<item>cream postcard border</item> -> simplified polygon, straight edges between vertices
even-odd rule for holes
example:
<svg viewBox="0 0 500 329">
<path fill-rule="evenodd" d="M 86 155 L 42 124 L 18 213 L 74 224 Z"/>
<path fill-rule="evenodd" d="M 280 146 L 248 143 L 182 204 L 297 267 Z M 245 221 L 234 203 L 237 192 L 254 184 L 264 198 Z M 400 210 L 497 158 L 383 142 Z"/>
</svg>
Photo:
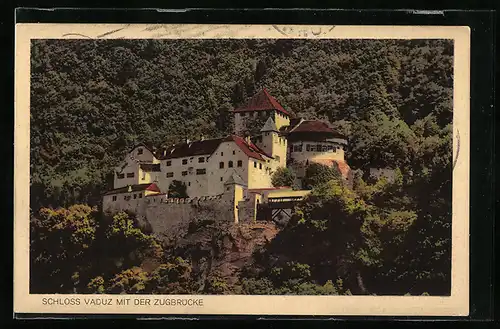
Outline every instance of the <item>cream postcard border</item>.
<svg viewBox="0 0 500 329">
<path fill-rule="evenodd" d="M 14 185 L 14 313 L 85 313 L 104 314 L 108 313 L 139 314 L 177 314 L 312 315 L 459 316 L 469 315 L 469 165 L 470 141 L 469 133 L 470 103 L 470 28 L 465 26 L 334 26 L 272 25 L 208 25 L 186 24 L 35 24 L 16 24 L 15 53 L 15 120 Z M 453 170 L 452 215 L 452 280 L 451 297 L 418 296 L 266 296 L 228 295 L 172 296 L 142 295 L 41 295 L 29 294 L 29 254 L 30 132 L 30 39 L 83 39 L 123 39 L 160 38 L 168 39 L 253 38 L 352 39 L 454 39 L 454 71 L 453 158 L 456 163 Z M 166 298 L 199 298 L 203 299 L 203 306 L 158 306 L 134 305 L 143 301 Z M 43 305 L 42 300 L 48 298 L 77 298 L 81 301 L 79 306 Z M 83 300 L 111 297 L 113 306 L 87 306 Z M 130 305 L 117 305 L 116 299 L 130 298 Z"/>
</svg>

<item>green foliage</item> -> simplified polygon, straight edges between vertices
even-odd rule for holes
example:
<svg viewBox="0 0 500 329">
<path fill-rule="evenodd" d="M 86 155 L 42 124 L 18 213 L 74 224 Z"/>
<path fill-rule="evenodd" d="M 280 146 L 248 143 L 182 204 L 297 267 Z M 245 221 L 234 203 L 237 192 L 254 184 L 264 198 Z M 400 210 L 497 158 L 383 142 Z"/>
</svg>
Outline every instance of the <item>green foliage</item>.
<svg viewBox="0 0 500 329">
<path fill-rule="evenodd" d="M 77 203 L 98 204 L 102 192 L 112 187 L 112 171 L 133 145 L 139 142 L 155 145 L 178 142 L 184 138 L 215 137 L 232 132 L 232 117 L 230 110 L 242 103 L 262 87 L 266 87 L 286 109 L 302 116 L 326 118 L 332 122 L 341 121 L 340 130 L 348 134 L 353 152 L 348 154 L 348 163 L 356 168 L 409 162 L 405 140 L 413 138 L 406 126 L 419 128 L 428 115 L 441 128 L 452 122 L 453 43 L 447 40 L 161 40 L 83 40 L 33 40 L 31 52 L 30 125 L 31 206 L 35 211 L 44 206 L 67 206 Z M 257 130 L 263 125 L 250 125 Z M 425 150 L 432 151 L 431 144 Z"/>
<path fill-rule="evenodd" d="M 122 279 L 112 279 L 116 274 L 123 272 L 121 276 L 128 277 L 137 271 L 126 272 L 126 269 L 131 269 L 140 265 L 144 259 L 161 259 L 164 250 L 155 238 L 142 232 L 132 215 L 122 212 L 110 217 L 101 217 L 95 208 L 84 205 L 74 205 L 66 209 L 62 208 L 55 209 L 43 208 L 31 218 L 30 253 L 30 265 L 31 273 L 30 288 L 32 293 L 73 293 L 79 291 L 86 291 L 92 293 L 104 293 L 108 286 L 119 285 Z"/>
<path fill-rule="evenodd" d="M 108 293 L 115 293 L 113 294 L 122 293 L 130 294 L 137 293 L 144 293 L 148 282 L 148 273 L 139 267 L 132 267 L 121 272 L 114 276 L 110 281 L 108 289 L 107 288 Z"/>
<path fill-rule="evenodd" d="M 294 173 L 288 168 L 284 167 L 278 167 L 274 172 L 271 178 L 272 185 L 276 187 L 281 187 L 285 186 L 290 187 L 295 187 L 295 181 L 296 177 Z"/>
<path fill-rule="evenodd" d="M 340 180 L 341 176 L 339 169 L 336 167 L 330 167 L 322 164 L 316 163 L 312 163 L 307 166 L 305 174 L 302 183 L 304 189 L 313 189 L 313 188 L 321 185 L 321 184 L 329 182 L 331 180 Z"/>
<path fill-rule="evenodd" d="M 95 219 L 96 209 L 85 205 L 74 205 L 66 209 L 62 208 L 56 209 L 42 208 L 36 217 L 31 218 L 30 251 L 30 267 L 31 271 L 30 290 L 38 287 L 44 291 L 50 291 L 56 290 L 71 291 L 79 278 L 78 272 L 85 268 L 84 260 L 92 254 L 92 247 L 96 237 L 97 224 Z"/>
<path fill-rule="evenodd" d="M 182 294 L 188 294 L 193 292 L 195 288 L 191 276 L 192 269 L 190 263 L 180 257 L 175 257 L 172 262 L 160 265 L 151 275 L 149 284 L 154 291 L 167 294 L 169 293 Z"/>
<path fill-rule="evenodd" d="M 227 283 L 226 282 L 221 276 L 219 273 L 212 273 L 207 280 L 205 287 L 205 292 L 209 294 L 225 294 L 229 292 L 229 288 Z"/>
<path fill-rule="evenodd" d="M 187 189 L 187 187 L 185 183 L 181 181 L 175 180 L 173 180 L 170 184 L 168 190 L 168 197 L 171 198 L 188 198 Z"/>
<path fill-rule="evenodd" d="M 266 87 L 286 109 L 301 116 L 326 118 L 350 139 L 346 157 L 351 169 L 392 168 L 396 170 L 396 180 L 381 179 L 373 182 L 358 174 L 351 189 L 343 185 L 336 168 L 310 165 L 304 181 L 306 188 L 312 189 L 310 196 L 296 208 L 292 220 L 265 249 L 260 260 L 261 276 L 242 278 L 242 291 L 247 294 L 384 294 L 450 294 L 451 225 L 453 42 L 444 40 L 276 40 L 36 40 L 32 42 L 30 140 L 31 208 L 35 210 L 31 223 L 30 248 L 31 291 L 37 293 L 65 293 L 78 291 L 147 293 L 151 292 L 182 293 L 197 290 L 189 260 L 163 259 L 163 250 L 156 240 L 143 232 L 132 214 L 121 213 L 109 218 L 100 218 L 91 207 L 77 204 L 98 205 L 103 191 L 112 187 L 112 170 L 123 158 L 130 147 L 138 142 L 159 146 L 178 142 L 184 138 L 215 137 L 232 132 L 231 109 L 241 104 L 262 87 Z M 230 293 L 235 291 L 218 273 L 212 274 L 205 280 L 204 289 L 207 293 Z M 149 258 L 159 260 L 162 265 L 150 273 L 140 269 L 142 261 Z M 250 122 L 248 134 L 257 134 L 267 118 L 260 117 Z M 284 171 L 273 177 L 273 186 L 292 181 L 291 174 Z M 185 187 L 176 184 L 169 191 L 170 197 L 185 197 Z M 342 285 L 332 280 L 343 277 Z"/>
</svg>

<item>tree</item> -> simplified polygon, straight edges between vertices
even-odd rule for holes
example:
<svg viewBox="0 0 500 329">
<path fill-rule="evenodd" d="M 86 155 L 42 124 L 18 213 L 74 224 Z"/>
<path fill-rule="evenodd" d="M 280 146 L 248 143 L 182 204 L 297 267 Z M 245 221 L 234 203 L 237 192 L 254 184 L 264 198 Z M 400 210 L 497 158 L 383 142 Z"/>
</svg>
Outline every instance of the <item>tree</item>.
<svg viewBox="0 0 500 329">
<path fill-rule="evenodd" d="M 306 169 L 305 176 L 302 182 L 303 188 L 307 189 L 311 189 L 331 180 L 340 180 L 341 176 L 338 168 L 333 166 L 333 167 L 328 166 L 321 164 L 312 162 L 308 165 Z"/>
<path fill-rule="evenodd" d="M 91 255 L 92 247 L 95 241 L 97 225 L 95 218 L 97 210 L 86 205 L 74 205 L 66 209 L 62 208 L 56 209 L 42 208 L 36 217 L 31 218 L 30 251 L 30 268 L 31 272 L 30 289 L 32 293 L 73 292 L 74 287 L 79 284 L 80 271 L 85 271 L 88 264 L 86 262 Z"/>
<path fill-rule="evenodd" d="M 296 176 L 289 168 L 283 167 L 278 167 L 274 172 L 271 178 L 272 185 L 275 187 L 284 187 L 282 186 L 290 187 L 294 187 L 295 185 Z"/>
<path fill-rule="evenodd" d="M 171 198 L 188 198 L 187 189 L 187 187 L 185 183 L 181 181 L 175 180 L 173 180 L 170 184 L 168 190 L 168 197 Z"/>
</svg>

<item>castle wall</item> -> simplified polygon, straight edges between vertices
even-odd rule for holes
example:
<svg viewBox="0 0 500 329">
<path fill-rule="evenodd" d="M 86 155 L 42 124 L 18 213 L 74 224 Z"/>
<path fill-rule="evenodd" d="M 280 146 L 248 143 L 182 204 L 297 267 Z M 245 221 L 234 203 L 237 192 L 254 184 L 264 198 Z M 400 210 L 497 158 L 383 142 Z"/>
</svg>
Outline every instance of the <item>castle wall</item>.
<svg viewBox="0 0 500 329">
<path fill-rule="evenodd" d="M 129 192 L 117 194 L 109 195 L 105 195 L 103 198 L 103 212 L 113 214 L 122 211 L 130 211 L 134 213 L 139 216 L 144 216 L 147 203 L 145 200 L 153 197 L 151 196 L 147 196 L 144 190 L 137 192 Z M 155 195 L 154 197 L 158 199 L 165 198 L 165 195 Z"/>
<path fill-rule="evenodd" d="M 234 213 L 231 211 L 232 205 L 231 199 L 225 196 L 215 196 L 211 197 L 196 199 L 167 199 L 162 202 L 148 204 L 145 210 L 145 217 L 147 222 L 155 235 L 171 240 L 179 237 L 186 232 L 191 221 L 202 220 L 211 220 L 225 222 L 234 222 Z"/>
<path fill-rule="evenodd" d="M 272 187 L 271 178 L 272 172 L 274 169 L 271 160 L 267 161 L 263 161 L 252 158 L 248 160 L 248 173 L 247 184 L 249 189 L 258 188 L 267 188 Z"/>
</svg>

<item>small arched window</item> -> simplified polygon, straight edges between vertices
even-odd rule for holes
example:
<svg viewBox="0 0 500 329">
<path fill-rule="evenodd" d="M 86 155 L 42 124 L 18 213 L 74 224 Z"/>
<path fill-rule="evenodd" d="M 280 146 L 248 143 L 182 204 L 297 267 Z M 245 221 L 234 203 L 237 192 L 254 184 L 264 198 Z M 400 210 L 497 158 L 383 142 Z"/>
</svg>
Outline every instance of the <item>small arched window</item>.
<svg viewBox="0 0 500 329">
<path fill-rule="evenodd" d="M 231 168 L 233 167 L 233 161 L 229 161 L 228 163 L 228 167 Z"/>
<path fill-rule="evenodd" d="M 220 162 L 219 164 L 219 168 L 222 169 L 224 168 L 224 162 Z"/>
<path fill-rule="evenodd" d="M 242 160 L 238 160 L 237 162 L 237 166 L 240 167 L 242 167 Z"/>
</svg>

